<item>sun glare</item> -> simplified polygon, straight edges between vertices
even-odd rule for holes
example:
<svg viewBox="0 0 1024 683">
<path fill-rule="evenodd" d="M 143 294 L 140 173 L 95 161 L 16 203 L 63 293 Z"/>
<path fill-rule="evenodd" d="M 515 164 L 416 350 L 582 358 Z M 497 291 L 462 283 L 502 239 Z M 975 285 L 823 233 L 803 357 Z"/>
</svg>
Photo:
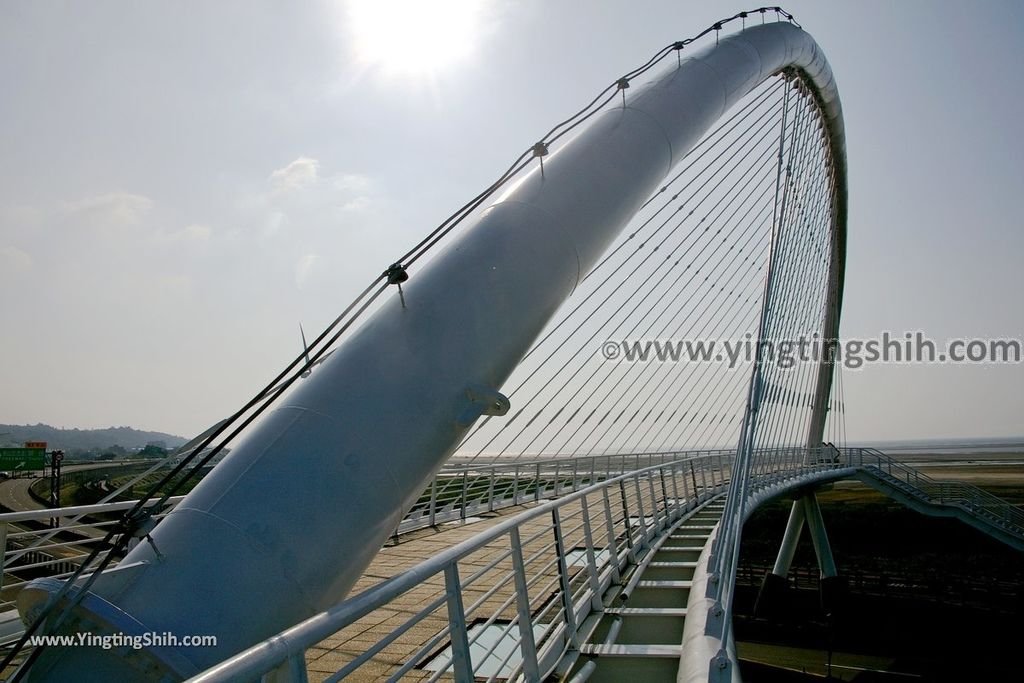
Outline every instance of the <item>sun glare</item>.
<svg viewBox="0 0 1024 683">
<path fill-rule="evenodd" d="M 419 76 L 435 74 L 469 56 L 475 44 L 481 0 L 350 0 L 348 4 L 348 18 L 357 58 L 368 67 L 375 67 L 389 75 Z"/>
</svg>

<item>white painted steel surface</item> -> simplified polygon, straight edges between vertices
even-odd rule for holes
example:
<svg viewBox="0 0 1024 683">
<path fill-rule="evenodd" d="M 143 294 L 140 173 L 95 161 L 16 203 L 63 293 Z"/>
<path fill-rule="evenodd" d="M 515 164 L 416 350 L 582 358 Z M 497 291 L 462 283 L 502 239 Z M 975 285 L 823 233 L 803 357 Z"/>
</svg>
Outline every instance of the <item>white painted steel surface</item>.
<svg viewBox="0 0 1024 683">
<path fill-rule="evenodd" d="M 398 604 L 404 594 L 425 584 L 443 574 L 446 567 L 456 563 L 466 567 L 459 575 L 476 577 L 462 583 L 467 602 L 478 598 L 491 585 L 501 585 L 529 603 L 518 610 L 519 617 L 530 626 L 519 631 L 532 634 L 538 628 L 547 635 L 542 641 L 519 639 L 523 662 L 540 659 L 539 678 L 556 669 L 551 654 L 572 647 L 566 620 L 540 606 L 564 602 L 556 581 L 543 588 L 536 580 L 537 565 L 549 564 L 554 549 L 549 540 L 545 551 L 528 553 L 533 559 L 499 570 L 507 555 L 521 552 L 523 538 L 551 539 L 551 527 L 538 532 L 530 526 L 550 517 L 552 509 L 560 509 L 562 522 L 581 519 L 580 501 L 611 500 L 618 506 L 619 482 L 625 482 L 629 511 L 589 517 L 594 533 L 579 538 L 588 550 L 588 567 L 570 584 L 571 602 L 575 607 L 574 623 L 581 624 L 594 608 L 613 614 L 616 608 L 597 607 L 608 586 L 629 584 L 633 572 L 674 528 L 674 521 L 726 490 L 731 461 L 707 455 L 682 459 L 609 480 L 522 513 L 257 645 L 197 676 L 195 682 L 210 683 L 252 679 L 276 669 L 375 610 L 388 615 L 402 614 L 401 625 L 365 650 L 363 657 L 339 668 L 341 674 L 379 673 L 374 663 L 391 662 L 392 671 L 409 671 L 450 637 L 450 624 L 399 666 L 389 638 L 431 622 L 443 601 L 416 614 Z M 873 449 L 842 449 L 838 463 L 808 456 L 805 449 L 785 449 L 761 454 L 751 480 L 750 497 L 745 509 L 748 516 L 766 501 L 798 490 L 843 479 L 857 478 L 876 486 L 898 487 L 903 495 L 914 498 L 926 514 L 956 516 L 969 523 L 968 517 L 997 538 L 1012 534 L 1016 548 L 1024 548 L 1024 512 L 974 487 L 935 481 Z M 686 609 L 674 612 L 685 616 L 680 677 L 689 683 L 709 680 L 710 663 L 720 643 L 705 635 L 705 626 L 714 602 L 706 597 L 710 544 L 706 545 L 697 563 Z M 682 488 L 690 478 L 690 463 L 713 474 L 716 485 L 694 491 Z M 509 609 L 488 610 L 489 603 L 477 601 L 469 616 L 476 621 L 494 620 Z M 631 485 L 635 476 L 658 482 L 661 471 L 671 483 L 664 492 Z M 641 524 L 625 524 L 642 501 L 648 512 Z M 539 680 L 520 667 L 512 673 L 511 680 Z M 730 679 L 737 668 L 729 665 L 721 670 Z M 493 574 L 479 574 L 482 566 L 494 566 Z M 599 552 L 613 537 L 612 552 Z M 585 579 L 589 571 L 599 579 L 594 583 Z M 279 683 L 303 679 L 284 677 Z"/>
<path fill-rule="evenodd" d="M 499 389 L 542 328 L 662 179 L 727 109 L 769 76 L 787 67 L 802 69 L 816 85 L 837 144 L 843 144 L 838 97 L 827 62 L 809 34 L 787 23 L 773 23 L 748 29 L 698 53 L 645 88 L 635 88 L 627 106 L 606 111 L 544 161 L 544 175 L 535 170 L 517 183 L 478 220 L 405 284 L 405 308 L 394 295 L 274 411 L 253 428 L 214 471 L 154 530 L 152 543 L 139 544 L 121 565 L 135 565 L 129 581 L 118 570 L 98 578 L 91 592 L 139 630 L 217 635 L 219 647 L 183 649 L 159 659 L 163 668 L 186 659 L 190 667 L 163 672 L 173 677 L 188 676 L 341 600 L 472 423 L 488 406 L 472 399 Z M 142 675 L 127 658 L 108 652 L 82 648 L 45 653 L 33 669 L 33 679 L 117 679 Z M 312 474 L 294 477 L 297 467 Z"/>
</svg>

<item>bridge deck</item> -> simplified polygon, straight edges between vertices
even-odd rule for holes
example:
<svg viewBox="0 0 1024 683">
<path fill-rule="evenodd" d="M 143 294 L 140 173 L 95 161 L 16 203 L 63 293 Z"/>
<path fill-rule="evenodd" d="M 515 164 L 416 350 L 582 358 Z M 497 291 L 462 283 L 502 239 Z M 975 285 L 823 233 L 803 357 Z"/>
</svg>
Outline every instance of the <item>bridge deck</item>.
<svg viewBox="0 0 1024 683">
<path fill-rule="evenodd" d="M 322 681 L 365 653 L 367 649 L 392 633 L 444 589 L 443 577 L 435 576 L 427 579 L 418 587 L 404 594 L 385 607 L 374 611 L 305 652 L 309 681 Z M 351 594 L 356 594 L 417 565 L 440 552 L 532 507 L 533 502 L 467 519 L 467 524 L 455 521 L 442 524 L 435 529 L 428 528 L 401 535 L 399 542 L 384 546 L 356 584 Z M 418 623 L 396 639 L 385 657 L 379 657 L 361 667 L 346 679 L 354 681 L 384 681 L 393 676 L 397 668 L 411 658 L 447 624 L 439 620 L 425 620 Z M 415 669 L 404 674 L 401 680 L 427 680 L 433 676 L 433 671 Z M 523 530 L 545 530 L 549 525 L 539 520 Z M 484 557 L 473 556 L 477 567 L 483 564 Z"/>
</svg>

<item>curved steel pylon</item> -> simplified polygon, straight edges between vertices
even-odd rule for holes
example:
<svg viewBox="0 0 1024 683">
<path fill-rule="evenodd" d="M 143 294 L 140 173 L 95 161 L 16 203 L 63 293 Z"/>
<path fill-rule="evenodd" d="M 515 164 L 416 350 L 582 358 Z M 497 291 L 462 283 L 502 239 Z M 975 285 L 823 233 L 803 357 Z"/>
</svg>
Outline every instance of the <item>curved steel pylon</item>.
<svg viewBox="0 0 1024 683">
<path fill-rule="evenodd" d="M 742 366 L 752 374 L 682 379 L 663 367 L 630 384 L 622 370 L 601 370 L 600 390 L 588 388 L 583 371 L 559 386 L 578 390 L 571 412 L 535 410 L 532 419 L 502 392 L 519 363 L 543 334 L 566 298 L 606 281 L 589 273 L 621 272 L 603 256 L 635 214 L 653 206 L 669 174 L 725 115 L 751 95 L 773 117 L 764 129 L 751 124 L 752 146 L 731 147 L 743 132 L 727 128 L 716 141 L 721 167 L 739 175 L 731 185 L 715 175 L 694 177 L 690 209 L 695 227 L 665 249 L 674 268 L 709 274 L 676 278 L 679 289 L 638 289 L 642 304 L 624 294 L 596 295 L 596 304 L 682 321 L 673 301 L 703 301 L 689 328 L 739 336 L 756 320 L 761 341 L 783 342 L 798 332 L 834 339 L 838 326 L 845 251 L 846 191 L 843 125 L 838 93 L 827 62 L 809 34 L 784 21 L 747 28 L 687 57 L 642 88 L 622 79 L 623 106 L 610 106 L 559 147 L 538 146 L 543 163 L 521 178 L 436 257 L 408 277 L 403 266 L 389 270 L 388 281 L 403 286 L 341 344 L 327 361 L 246 434 L 211 474 L 154 529 L 141 528 L 142 540 L 115 569 L 79 580 L 77 589 L 62 592 L 49 585 L 25 592 L 28 617 L 45 606 L 48 593 L 59 598 L 47 608 L 61 617 L 60 631 L 216 634 L 217 648 L 155 647 L 123 655 L 92 649 L 48 650 L 32 663 L 31 678 L 56 680 L 89 672 L 97 679 L 187 677 L 341 600 L 438 468 L 470 438 L 489 439 L 488 432 L 472 429 L 482 417 L 497 432 L 501 421 L 530 428 L 507 430 L 518 456 L 551 447 L 555 453 L 615 450 L 623 443 L 658 444 L 670 450 L 688 439 L 742 436 L 732 479 L 738 487 L 755 449 L 780 444 L 820 442 L 832 380 L 830 357 L 820 357 L 785 375 L 754 358 Z M 730 238 L 766 262 L 753 265 L 727 255 Z M 730 304 L 719 310 L 705 298 L 716 286 Z M 297 461 L 318 474 L 300 482 L 291 475 Z M 680 396 L 678 405 L 649 405 L 650 396 Z M 755 140 L 769 127 L 771 152 L 766 156 Z M 551 377 L 561 357 L 555 352 L 538 377 Z M 578 327 L 591 343 L 600 329 L 585 321 Z M 683 405 L 697 404 L 690 422 L 676 416 Z M 761 292 L 753 301 L 733 294 L 752 288 Z"/>
</svg>

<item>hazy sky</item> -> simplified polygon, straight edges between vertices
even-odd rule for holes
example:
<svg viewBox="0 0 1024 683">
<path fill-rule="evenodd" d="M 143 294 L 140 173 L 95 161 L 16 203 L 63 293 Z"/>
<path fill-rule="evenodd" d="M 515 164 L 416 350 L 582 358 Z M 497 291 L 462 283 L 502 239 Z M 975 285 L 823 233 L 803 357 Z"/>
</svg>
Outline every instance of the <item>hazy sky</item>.
<svg viewBox="0 0 1024 683">
<path fill-rule="evenodd" d="M 491 180 L 527 145 L 653 51 L 744 7 L 720 2 L 619 1 L 335 2 L 5 2 L 0 15 L 0 423 L 46 422 L 69 427 L 128 425 L 192 436 L 236 408 L 300 350 L 298 324 L 318 332 L 372 276 Z M 792 2 L 787 7 L 824 48 L 838 80 L 846 117 L 850 175 L 850 231 L 843 336 L 859 338 L 919 329 L 932 337 L 1024 337 L 1021 289 L 1024 92 L 1024 6 L 1018 3 Z M 849 435 L 854 439 L 1020 435 L 1024 365 L 871 366 L 845 375 Z"/>
</svg>

